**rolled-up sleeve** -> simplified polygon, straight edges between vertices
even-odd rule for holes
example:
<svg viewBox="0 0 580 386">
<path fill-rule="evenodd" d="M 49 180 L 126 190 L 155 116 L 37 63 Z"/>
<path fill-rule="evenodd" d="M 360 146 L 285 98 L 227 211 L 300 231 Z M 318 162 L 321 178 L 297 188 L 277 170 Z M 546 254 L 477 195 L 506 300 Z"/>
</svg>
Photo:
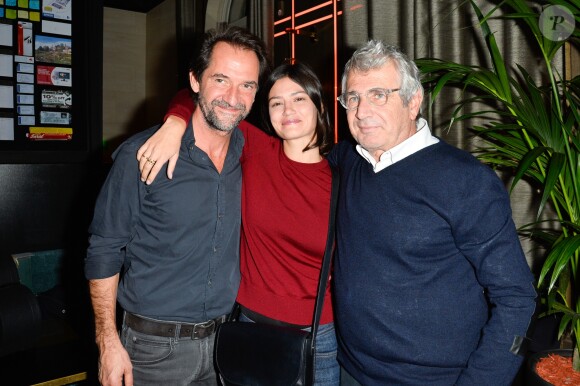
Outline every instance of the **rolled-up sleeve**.
<svg viewBox="0 0 580 386">
<path fill-rule="evenodd" d="M 139 176 L 139 170 L 135 156 L 138 147 L 131 143 L 124 143 L 114 154 L 114 163 L 104 183 L 96 202 L 93 219 L 89 228 L 90 238 L 85 263 L 85 275 L 87 279 L 98 279 L 110 277 L 120 272 L 123 266 L 126 247 L 134 235 L 135 224 L 139 216 L 140 196 L 144 188 Z"/>
</svg>

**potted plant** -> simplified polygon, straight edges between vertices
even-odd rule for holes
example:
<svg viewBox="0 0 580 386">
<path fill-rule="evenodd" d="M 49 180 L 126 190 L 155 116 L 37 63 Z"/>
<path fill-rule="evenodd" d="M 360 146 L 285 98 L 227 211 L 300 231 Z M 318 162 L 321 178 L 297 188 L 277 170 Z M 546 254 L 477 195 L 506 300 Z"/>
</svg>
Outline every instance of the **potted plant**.
<svg viewBox="0 0 580 386">
<path fill-rule="evenodd" d="M 416 61 L 424 76 L 425 85 L 434 100 L 445 87 L 457 87 L 472 94 L 457 105 L 450 123 L 477 118 L 487 123 L 469 125 L 483 143 L 475 152 L 480 160 L 496 169 L 510 172 L 513 177 L 510 193 L 519 181 L 525 179 L 540 190 L 541 196 L 536 221 L 521 228 L 520 233 L 547 246 L 547 253 L 538 278 L 538 287 L 544 289 L 546 314 L 561 313 L 558 338 L 571 337 L 574 349 L 574 369 L 580 373 L 580 245 L 580 111 L 580 78 L 567 80 L 552 67 L 553 60 L 566 41 L 551 40 L 543 34 L 539 24 L 541 9 L 535 10 L 525 0 L 506 0 L 486 14 L 471 0 L 470 4 L 478 18 L 492 67 L 473 66 L 436 59 L 420 59 Z M 533 39 L 542 57 L 542 64 L 545 68 L 545 82 L 538 84 L 524 67 L 508 68 L 488 23 L 491 17 L 516 18 Z M 580 25 L 580 12 L 578 1 L 549 0 L 548 3 L 565 7 L 575 16 L 576 25 Z M 463 107 L 473 103 L 484 106 L 483 111 L 467 112 Z M 540 220 L 547 206 L 551 207 L 554 219 Z M 496 16 L 500 6 L 510 7 L 508 15 Z M 569 40 L 577 41 L 580 36 L 579 29 L 575 27 Z"/>
</svg>

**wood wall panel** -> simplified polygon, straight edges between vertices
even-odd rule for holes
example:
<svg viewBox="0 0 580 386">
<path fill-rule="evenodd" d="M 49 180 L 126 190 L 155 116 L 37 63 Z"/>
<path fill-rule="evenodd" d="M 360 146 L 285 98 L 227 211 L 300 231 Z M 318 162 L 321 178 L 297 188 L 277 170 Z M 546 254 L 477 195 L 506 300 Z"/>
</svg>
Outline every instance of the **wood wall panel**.
<svg viewBox="0 0 580 386">
<path fill-rule="evenodd" d="M 139 116 L 147 109 L 143 106 L 146 96 L 146 14 L 109 8 L 104 8 L 103 37 L 103 139 L 106 143 L 105 153 L 109 154 L 117 145 L 131 133 L 142 129 Z"/>
<path fill-rule="evenodd" d="M 166 110 L 167 105 L 178 89 L 178 61 L 176 27 L 176 0 L 167 0 L 147 13 L 147 26 L 146 79 L 147 117 L 147 127 L 161 122 Z"/>
<path fill-rule="evenodd" d="M 135 133 L 161 122 L 168 103 L 177 90 L 177 57 L 175 19 L 175 0 L 167 0 L 146 13 L 135 12 L 104 7 L 103 45 L 103 139 L 105 143 L 104 155 L 105 161 L 109 161 L 111 152 L 125 139 Z"/>
</svg>

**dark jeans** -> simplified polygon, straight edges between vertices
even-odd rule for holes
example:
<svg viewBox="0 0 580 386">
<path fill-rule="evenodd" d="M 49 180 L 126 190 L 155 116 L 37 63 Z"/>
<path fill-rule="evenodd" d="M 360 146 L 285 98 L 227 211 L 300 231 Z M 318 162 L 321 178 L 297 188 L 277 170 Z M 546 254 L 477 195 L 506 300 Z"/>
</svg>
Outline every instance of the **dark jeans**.
<svg viewBox="0 0 580 386">
<path fill-rule="evenodd" d="M 121 334 L 121 341 L 127 351 L 132 362 L 134 382 L 135 386 L 149 385 L 153 386 L 166 385 L 189 385 L 212 386 L 218 385 L 213 362 L 213 356 L 215 333 L 204 339 L 179 338 L 179 331 L 176 331 L 176 337 L 161 337 L 148 335 L 134 331 L 123 323 Z"/>
</svg>

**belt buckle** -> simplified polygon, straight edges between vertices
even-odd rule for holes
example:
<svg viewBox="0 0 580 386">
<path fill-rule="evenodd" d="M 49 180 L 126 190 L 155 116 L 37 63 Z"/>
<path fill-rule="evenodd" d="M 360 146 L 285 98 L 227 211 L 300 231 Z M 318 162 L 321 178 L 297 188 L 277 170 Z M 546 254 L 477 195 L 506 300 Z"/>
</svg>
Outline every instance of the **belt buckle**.
<svg viewBox="0 0 580 386">
<path fill-rule="evenodd" d="M 212 334 L 215 329 L 215 320 L 211 320 L 203 323 L 195 324 L 193 327 L 192 339 L 202 339 Z"/>
</svg>

